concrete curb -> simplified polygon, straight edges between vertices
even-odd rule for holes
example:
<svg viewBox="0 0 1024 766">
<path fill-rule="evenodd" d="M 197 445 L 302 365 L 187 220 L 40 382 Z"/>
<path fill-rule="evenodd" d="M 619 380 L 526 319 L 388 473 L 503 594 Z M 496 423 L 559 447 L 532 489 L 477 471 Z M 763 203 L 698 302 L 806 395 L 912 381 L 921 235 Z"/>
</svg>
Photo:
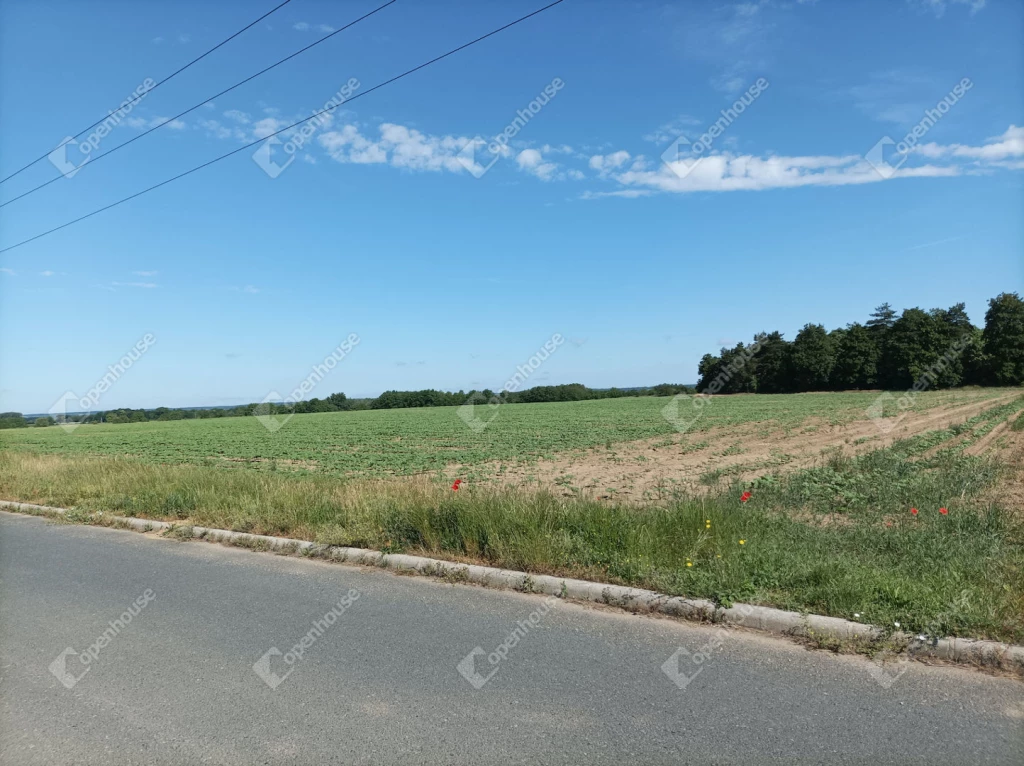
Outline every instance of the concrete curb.
<svg viewBox="0 0 1024 766">
<path fill-rule="evenodd" d="M 433 576 L 492 587 L 604 604 L 639 613 L 659 613 L 675 617 L 755 630 L 788 637 L 825 636 L 845 640 L 879 638 L 883 633 L 878 627 L 822 615 L 804 614 L 755 605 L 737 604 L 729 608 L 718 607 L 711 601 L 663 595 L 649 590 L 472 565 L 403 554 L 385 554 L 374 550 L 322 545 L 313 542 L 129 517 L 114 516 L 98 512 L 88 514 L 93 517 L 107 517 L 120 525 L 144 532 L 191 526 L 193 538 L 279 552 L 308 551 L 333 561 L 373 566 Z M 895 633 L 894 638 L 909 641 L 907 652 L 911 657 L 933 657 L 959 663 L 993 667 L 1024 675 L 1024 646 L 989 641 L 950 637 L 925 641 L 909 634 Z M 0 501 L 0 508 L 66 516 L 69 509 L 10 501 Z"/>
</svg>

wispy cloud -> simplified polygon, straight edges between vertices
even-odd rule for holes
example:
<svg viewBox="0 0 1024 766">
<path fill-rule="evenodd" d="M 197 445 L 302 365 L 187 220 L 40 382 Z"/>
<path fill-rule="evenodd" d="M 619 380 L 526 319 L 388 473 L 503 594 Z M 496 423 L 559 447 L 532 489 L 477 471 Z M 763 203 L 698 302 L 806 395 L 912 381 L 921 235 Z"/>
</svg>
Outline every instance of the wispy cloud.
<svg viewBox="0 0 1024 766">
<path fill-rule="evenodd" d="M 875 183 L 886 180 L 863 154 L 817 154 L 811 155 L 743 152 L 727 136 L 692 168 L 667 165 L 664 161 L 610 146 L 598 153 L 585 154 L 567 144 L 556 143 L 505 145 L 501 156 L 512 159 L 511 167 L 544 182 L 582 181 L 588 178 L 606 186 L 582 190 L 583 200 L 610 197 L 639 198 L 654 194 L 720 191 L 750 191 L 811 186 L 833 186 Z M 467 173 L 465 149 L 471 138 L 450 134 L 433 134 L 408 126 L 385 121 L 370 128 L 354 121 L 342 125 L 341 120 L 327 121 L 327 129 L 310 142 L 300 157 L 305 163 L 316 164 L 318 148 L 339 164 L 386 166 L 408 172 Z M 911 160 L 902 164 L 891 178 L 951 177 L 976 172 L 994 172 L 996 168 L 1016 169 L 1024 165 L 1024 129 L 1011 125 L 1006 132 L 979 145 L 926 143 L 915 148 Z M 228 122 L 209 120 L 199 122 L 216 138 L 247 142 L 270 135 L 294 121 L 277 116 L 280 111 L 261 103 L 263 118 L 254 118 L 251 113 L 233 109 L 223 114 Z M 703 123 L 684 113 L 642 137 L 648 141 L 676 136 L 675 130 Z M 876 79 L 883 83 L 898 82 L 901 87 L 917 79 L 917 74 L 889 73 Z M 754 14 L 761 10 L 735 12 Z"/>
<path fill-rule="evenodd" d="M 224 111 L 223 115 L 228 118 L 240 124 L 247 125 L 251 123 L 251 115 L 243 111 L 235 109 Z"/>
<path fill-rule="evenodd" d="M 936 18 L 941 18 L 945 13 L 948 6 L 967 6 L 971 15 L 975 14 L 984 8 L 987 4 L 987 0 L 907 0 L 908 4 L 934 14 Z"/>
<path fill-rule="evenodd" d="M 625 188 L 584 194 L 587 199 L 609 196 L 637 197 L 652 192 L 677 193 L 719 191 L 750 191 L 807 186 L 834 186 L 873 183 L 885 180 L 862 155 L 834 155 L 788 156 L 771 154 L 760 156 L 723 151 L 705 156 L 692 166 L 677 163 L 653 162 L 642 156 L 631 158 L 626 151 L 603 154 L 590 158 L 590 167 L 598 172 L 600 178 L 616 182 Z M 1003 134 L 989 138 L 979 146 L 961 144 L 941 145 L 932 143 L 919 146 L 912 152 L 925 160 L 942 161 L 944 164 L 902 165 L 891 178 L 949 177 L 961 175 L 973 169 L 995 167 L 1018 169 L 1024 166 L 1024 129 L 1011 125 Z"/>
<path fill-rule="evenodd" d="M 685 132 L 687 128 L 703 125 L 703 121 L 693 116 L 684 114 L 660 126 L 651 132 L 643 136 L 643 140 L 649 142 L 657 144 L 665 144 L 674 140 Z"/>
<path fill-rule="evenodd" d="M 949 91 L 950 86 L 939 82 L 931 74 L 907 69 L 891 69 L 872 73 L 865 82 L 837 91 L 836 97 L 845 101 L 849 99 L 862 113 L 875 120 L 900 125 L 910 125 L 920 120 L 924 112 Z M 932 98 L 922 98 L 922 94 L 931 94 Z"/>
<path fill-rule="evenodd" d="M 559 167 L 557 163 L 546 161 L 540 151 L 533 149 L 527 149 L 520 152 L 516 157 L 516 162 L 520 170 L 522 170 L 544 181 L 551 181 L 555 176 Z"/>
<path fill-rule="evenodd" d="M 146 282 L 123 282 L 115 281 L 110 283 L 113 288 L 128 288 L 151 289 L 156 288 L 158 285 L 154 283 Z"/>
<path fill-rule="evenodd" d="M 11 276 L 15 276 L 16 272 L 9 268 L 4 267 L 0 267 L 0 273 L 5 274 Z"/>
<path fill-rule="evenodd" d="M 152 277 L 157 275 L 159 273 L 156 271 L 150 271 L 139 270 L 131 272 L 133 275 L 143 277 Z"/>
<path fill-rule="evenodd" d="M 964 239 L 966 235 L 962 235 L 926 243 L 923 243 L 906 248 L 907 252 L 928 248 Z"/>
<path fill-rule="evenodd" d="M 457 156 L 470 139 L 465 137 L 429 135 L 415 129 L 392 123 L 383 123 L 378 127 L 379 137 L 369 138 L 362 135 L 357 125 L 351 124 L 342 126 L 340 130 L 334 130 L 323 133 L 317 140 L 334 160 L 343 163 L 368 164 L 387 164 L 404 170 L 466 172 L 466 168 Z"/>
<path fill-rule="evenodd" d="M 326 34 L 336 31 L 334 27 L 326 24 L 318 24 L 314 25 L 303 21 L 293 24 L 293 29 L 301 32 L 305 32 L 313 30 Z"/>
<path fill-rule="evenodd" d="M 176 119 L 169 122 L 167 117 L 161 117 L 145 118 L 137 116 L 131 116 L 126 118 L 122 121 L 126 126 L 137 129 L 148 129 L 160 127 L 165 124 L 168 129 L 179 130 L 183 130 L 187 128 L 187 123 L 180 119 Z"/>
<path fill-rule="evenodd" d="M 1024 156 L 1024 128 L 1011 125 L 1003 134 L 989 138 L 985 144 L 980 146 L 971 146 L 962 144 L 940 145 L 933 142 L 921 145 L 915 148 L 915 152 L 929 159 L 934 159 L 946 157 L 963 158 L 987 161 L 995 161 Z"/>
</svg>

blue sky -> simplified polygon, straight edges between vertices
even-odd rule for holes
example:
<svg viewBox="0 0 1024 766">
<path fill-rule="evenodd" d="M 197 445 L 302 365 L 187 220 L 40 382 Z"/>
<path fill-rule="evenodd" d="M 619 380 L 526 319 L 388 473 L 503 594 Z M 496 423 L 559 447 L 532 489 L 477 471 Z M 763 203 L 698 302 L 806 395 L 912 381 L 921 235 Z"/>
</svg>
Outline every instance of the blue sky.
<svg viewBox="0 0 1024 766">
<path fill-rule="evenodd" d="M 98 408 L 240 403 L 293 389 L 352 332 L 361 342 L 310 394 L 374 395 L 385 389 L 499 387 L 556 332 L 568 338 L 526 385 L 573 382 L 603 387 L 694 381 L 701 354 L 775 328 L 790 337 L 808 320 L 833 327 L 864 319 L 878 303 L 928 308 L 963 301 L 979 325 L 989 297 L 1024 288 L 1024 65 L 1019 39 L 1024 3 L 1010 2 L 626 2 L 569 0 L 521 25 L 336 110 L 273 179 L 252 156 L 256 147 L 120 207 L 0 255 L 0 410 L 45 411 L 66 391 L 87 391 L 148 332 L 156 342 L 103 396 Z M 399 2 L 282 66 L 104 159 L 0 210 L 0 249 L 108 204 L 314 113 L 354 77 L 357 93 L 541 6 L 544 2 Z M 41 2 L 0 4 L 0 172 L 5 176 L 119 105 L 147 78 L 160 79 L 273 7 L 274 2 Z M 296 0 L 139 102 L 97 146 L 106 151 L 367 12 L 381 3 Z M 693 163 L 671 148 L 696 141 L 759 79 L 764 85 Z M 903 156 L 884 146 L 880 164 L 870 151 L 888 135 L 896 144 L 945 98 L 952 101 Z M 59 172 L 45 160 L 0 187 L 1 202 L 54 177 Z M 483 145 L 511 125 L 521 109 L 530 114 L 497 156 Z M 280 167 L 288 157 L 281 142 L 268 155 Z M 554 95 L 530 105 L 558 78 Z M 970 89 L 949 97 L 967 77 Z"/>
</svg>

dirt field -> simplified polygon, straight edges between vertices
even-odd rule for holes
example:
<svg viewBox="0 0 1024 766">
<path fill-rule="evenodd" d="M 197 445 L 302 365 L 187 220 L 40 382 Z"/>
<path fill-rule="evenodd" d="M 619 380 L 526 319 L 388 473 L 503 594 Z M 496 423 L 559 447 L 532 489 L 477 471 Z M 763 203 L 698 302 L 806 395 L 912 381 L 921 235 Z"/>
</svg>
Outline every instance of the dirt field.
<svg viewBox="0 0 1024 766">
<path fill-rule="evenodd" d="M 866 419 L 836 426 L 812 417 L 799 428 L 785 427 L 752 429 L 747 425 L 717 427 L 706 432 L 620 443 L 569 454 L 530 465 L 504 466 L 496 480 L 506 484 L 534 484 L 568 494 L 580 493 L 596 498 L 635 501 L 658 499 L 677 489 L 700 492 L 710 487 L 719 477 L 749 480 L 773 471 L 787 472 L 815 465 L 837 450 L 851 456 L 883 447 L 911 436 L 952 426 L 1020 397 L 1017 392 L 999 398 L 909 413 L 897 421 L 892 418 L 883 422 L 884 430 L 874 420 Z M 1004 458 L 1016 457 L 1018 467 L 1024 465 L 1024 440 L 1021 432 L 1009 431 L 1009 421 L 1001 423 L 964 450 L 974 456 L 997 448 Z M 1019 470 L 1017 488 L 1024 500 L 1024 470 Z"/>
</svg>

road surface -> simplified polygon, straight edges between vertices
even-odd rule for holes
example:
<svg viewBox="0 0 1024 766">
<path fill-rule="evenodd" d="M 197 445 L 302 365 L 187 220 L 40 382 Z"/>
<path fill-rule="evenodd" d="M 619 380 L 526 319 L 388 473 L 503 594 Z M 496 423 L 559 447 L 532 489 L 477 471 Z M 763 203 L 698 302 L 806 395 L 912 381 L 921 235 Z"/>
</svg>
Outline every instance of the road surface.
<svg viewBox="0 0 1024 766">
<path fill-rule="evenodd" d="M 525 595 L 194 542 L 182 543 L 129 532 L 61 524 L 4 513 L 0 515 L 0 764 L 392 764 L 817 763 L 1024 764 L 1024 683 L 961 669 L 908 664 L 879 667 L 859 657 L 840 657 L 753 634 L 632 615 Z"/>
</svg>

